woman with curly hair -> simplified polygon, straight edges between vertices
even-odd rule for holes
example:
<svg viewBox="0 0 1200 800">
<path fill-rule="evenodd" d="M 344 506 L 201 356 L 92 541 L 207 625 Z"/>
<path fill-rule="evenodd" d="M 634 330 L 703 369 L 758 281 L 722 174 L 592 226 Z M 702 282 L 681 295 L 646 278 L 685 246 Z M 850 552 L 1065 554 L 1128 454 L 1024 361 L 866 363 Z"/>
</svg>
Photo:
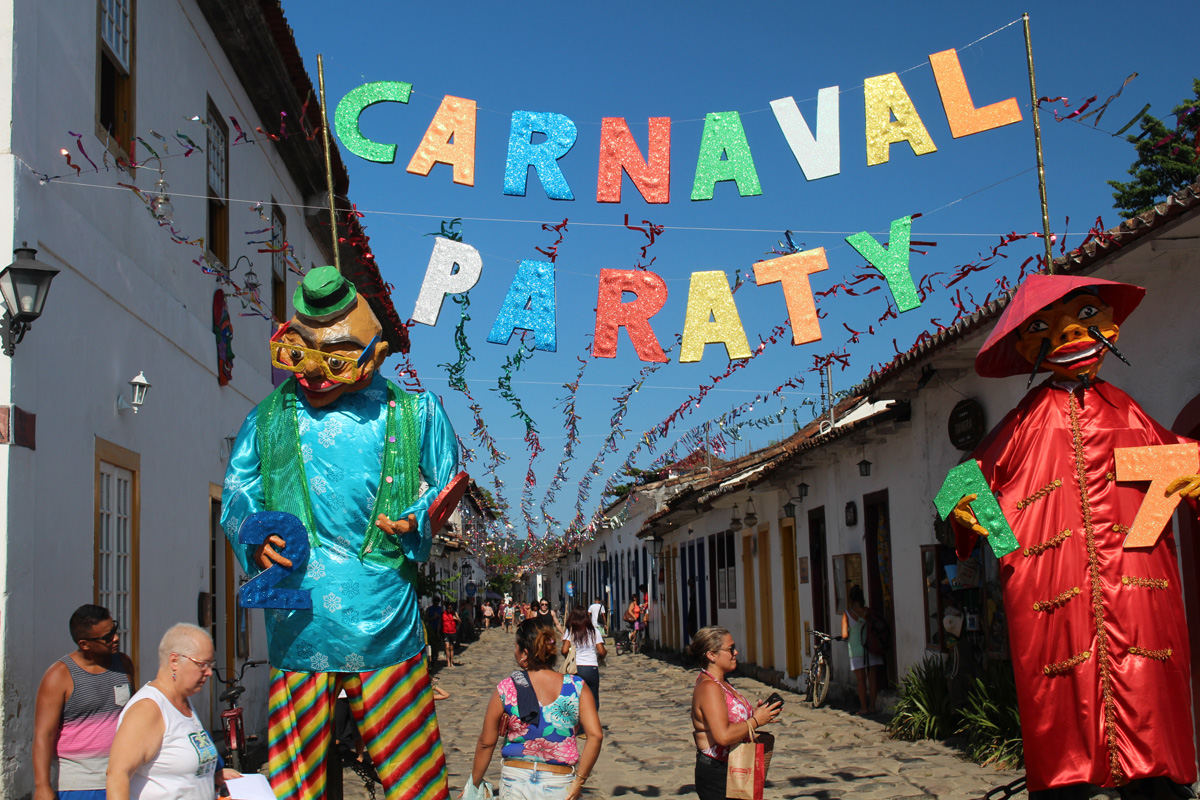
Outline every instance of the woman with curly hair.
<svg viewBox="0 0 1200 800">
<path fill-rule="evenodd" d="M 499 738 L 503 735 L 501 783 L 499 794 L 500 800 L 523 800 L 536 797 L 546 800 L 578 800 L 599 755 L 603 736 L 594 698 L 582 678 L 557 672 L 554 668 L 557 655 L 557 636 L 554 629 L 540 625 L 534 620 L 526 620 L 517 627 L 515 658 L 520 669 L 499 683 L 489 702 L 475 754 L 471 778 L 472 786 L 480 786 Z M 580 752 L 574 735 L 580 725 L 587 736 L 584 751 Z"/>
</svg>

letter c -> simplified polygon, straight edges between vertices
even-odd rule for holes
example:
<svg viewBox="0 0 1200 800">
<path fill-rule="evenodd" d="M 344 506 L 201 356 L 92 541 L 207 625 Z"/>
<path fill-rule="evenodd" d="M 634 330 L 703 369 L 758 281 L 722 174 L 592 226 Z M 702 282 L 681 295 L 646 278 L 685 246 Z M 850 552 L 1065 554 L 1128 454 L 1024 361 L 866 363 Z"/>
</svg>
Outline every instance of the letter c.
<svg viewBox="0 0 1200 800">
<path fill-rule="evenodd" d="M 339 138 L 349 151 L 366 160 L 381 163 L 393 163 L 397 147 L 395 144 L 384 144 L 370 140 L 361 133 L 359 122 L 361 114 L 372 105 L 383 102 L 408 103 L 412 87 L 410 83 L 395 81 L 380 81 L 365 84 L 350 91 L 339 101 L 335 114 L 335 129 Z"/>
</svg>

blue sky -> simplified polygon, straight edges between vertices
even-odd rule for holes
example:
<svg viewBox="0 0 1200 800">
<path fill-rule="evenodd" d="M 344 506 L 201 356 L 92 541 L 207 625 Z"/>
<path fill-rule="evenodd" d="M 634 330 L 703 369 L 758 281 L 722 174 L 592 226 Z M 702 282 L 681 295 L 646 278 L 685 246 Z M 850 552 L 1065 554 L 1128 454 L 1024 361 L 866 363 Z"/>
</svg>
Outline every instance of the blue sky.
<svg viewBox="0 0 1200 800">
<path fill-rule="evenodd" d="M 440 221 L 462 216 L 464 240 L 482 252 L 484 274 L 472 292 L 467 337 L 474 360 L 465 373 L 489 432 L 511 459 L 497 471 L 515 513 L 521 501 L 529 455 L 515 410 L 493 390 L 518 342 L 498 346 L 485 341 L 520 260 L 545 258 L 535 250 L 555 241 L 539 224 L 570 219 L 556 265 L 558 352 L 536 351 L 513 376 L 513 389 L 535 424 L 545 451 L 536 462 L 532 504 L 539 507 L 567 443 L 561 384 L 574 380 L 593 331 L 599 270 L 632 268 L 646 238 L 622 227 L 623 214 L 667 227 L 647 254 L 669 287 L 668 303 L 651 321 L 664 348 L 682 331 L 690 273 L 703 270 L 748 271 L 790 228 L 798 245 L 826 248 L 830 268 L 811 280 L 818 292 L 848 279 L 865 264 L 844 238 L 865 229 L 884 242 L 891 220 L 917 212 L 912 239 L 938 243 L 910 260 L 913 276 L 949 271 L 991 249 L 1005 233 L 1041 230 L 1024 40 L 1018 23 L 958 52 L 976 106 L 1015 97 L 1023 110 L 1020 124 L 952 139 L 928 59 L 929 54 L 966 45 L 1018 19 L 1027 5 L 1006 2 L 938 4 L 686 3 L 522 3 L 394 4 L 372 0 L 335 8 L 308 0 L 285 0 L 284 7 L 315 85 L 317 52 L 324 55 L 330 114 L 343 94 L 367 81 L 398 80 L 413 84 L 410 103 L 375 106 L 362 117 L 365 135 L 399 145 L 395 164 L 375 164 L 342 150 L 363 222 L 401 318 L 411 316 Z M 1112 133 L 1147 103 L 1160 118 L 1189 94 L 1200 56 L 1163 40 L 1163 21 L 1127 3 L 1043 3 L 1031 16 L 1039 95 L 1105 99 L 1133 72 L 1139 73 L 1098 125 Z M 665 437 L 663 444 L 798 375 L 806 381 L 742 415 L 745 420 L 788 409 L 787 422 L 767 428 L 743 428 L 738 454 L 778 438 L 813 415 L 799 404 L 819 391 L 813 358 L 836 350 L 849 352 L 849 368 L 835 370 L 835 389 L 846 389 L 925 330 L 955 317 L 948 291 L 937 276 L 923 306 L 879 325 L 888 293 L 818 298 L 823 341 L 793 348 L 789 334 L 720 384 Z M 1119 222 L 1105 179 L 1124 179 L 1135 152 L 1124 140 L 1042 111 L 1051 228 L 1075 246 L 1099 214 L 1107 227 Z M 621 204 L 595 203 L 601 117 L 624 116 L 645 155 L 648 117 L 672 117 L 671 203 L 647 205 L 626 177 Z M 579 128 L 575 148 L 558 162 L 577 199 L 552 201 L 533 177 L 524 198 L 502 194 L 510 115 L 517 110 L 565 114 Z M 610 432 L 615 398 L 645 367 L 622 332 L 616 359 L 589 359 L 578 393 L 580 439 L 551 515 L 565 523 L 575 514 L 578 484 Z M 583 511 L 590 516 L 605 482 L 642 436 L 729 365 L 721 345 L 708 345 L 700 363 L 671 363 L 654 372 L 630 399 L 617 452 L 608 453 Z M 866 166 L 863 80 L 897 71 L 938 150 L 917 158 L 905 143 L 892 146 L 888 164 Z M 717 184 L 713 201 L 689 200 L 706 112 L 739 111 L 762 186 L 761 196 L 740 197 L 733 182 Z M 817 90 L 840 86 L 841 173 L 806 182 L 768 106 L 771 100 L 793 95 L 810 126 L 815 124 Z M 475 187 L 453 185 L 450 166 L 439 165 L 425 178 L 404 171 L 444 95 L 469 98 L 479 103 Z M 448 386 L 443 364 L 457 359 L 453 336 L 459 308 L 447 300 L 437 327 L 414 326 L 412 359 L 425 387 L 441 395 L 459 432 L 477 456 L 467 468 L 482 485 L 494 488 L 466 401 Z M 734 297 L 752 347 L 788 317 L 780 287 L 749 282 Z M 960 283 L 979 301 L 1044 245 L 1032 238 L 1005 248 L 1008 258 Z M 846 326 L 877 332 L 851 345 Z M 639 467 L 654 459 L 643 450 Z"/>
</svg>

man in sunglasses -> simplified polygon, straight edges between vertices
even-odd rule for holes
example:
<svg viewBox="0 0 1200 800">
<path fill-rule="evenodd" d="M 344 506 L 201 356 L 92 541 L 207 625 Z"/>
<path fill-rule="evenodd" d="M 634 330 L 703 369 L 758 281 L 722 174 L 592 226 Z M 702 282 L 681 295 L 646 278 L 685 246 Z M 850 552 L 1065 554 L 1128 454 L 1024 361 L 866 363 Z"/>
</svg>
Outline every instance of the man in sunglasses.
<svg viewBox="0 0 1200 800">
<path fill-rule="evenodd" d="M 54 662 L 46 672 L 39 686 L 36 699 L 33 756 L 35 784 L 34 800 L 54 800 L 56 795 L 64 800 L 103 800 L 108 759 L 120 712 L 130 697 L 133 669 L 131 659 L 118 651 L 120 643 L 119 625 L 102 606 L 87 604 L 78 608 L 70 617 L 69 628 L 77 649 Z M 58 764 L 57 788 L 51 782 L 51 765 L 56 759 Z"/>
<path fill-rule="evenodd" d="M 241 564 L 251 577 L 278 564 L 288 571 L 278 586 L 308 592 L 311 609 L 268 608 L 265 615 L 270 662 L 269 769 L 274 790 L 280 798 L 321 798 L 336 699 L 342 687 L 389 798 L 446 797 L 446 769 L 424 655 L 425 639 L 415 588 L 416 562 L 428 560 L 431 544 L 430 507 L 457 473 L 457 439 L 436 394 L 406 392 L 379 374 L 389 350 L 380 321 L 353 284 L 331 266 L 310 270 L 294 295 L 295 314 L 269 341 L 272 365 L 293 374 L 247 416 L 230 455 L 223 495 L 222 525 Z M 286 511 L 299 519 L 305 530 L 299 543 L 271 535 L 263 545 L 242 545 L 238 538 L 243 521 L 261 511 Z M 307 556 L 293 566 L 290 556 L 307 535 Z"/>
</svg>

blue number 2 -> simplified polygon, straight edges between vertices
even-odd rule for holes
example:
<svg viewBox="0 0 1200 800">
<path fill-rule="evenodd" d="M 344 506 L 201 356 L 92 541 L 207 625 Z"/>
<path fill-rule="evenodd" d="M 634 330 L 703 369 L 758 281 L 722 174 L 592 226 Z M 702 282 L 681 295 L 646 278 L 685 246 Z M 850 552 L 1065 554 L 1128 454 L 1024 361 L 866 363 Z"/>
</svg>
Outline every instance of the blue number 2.
<svg viewBox="0 0 1200 800">
<path fill-rule="evenodd" d="M 253 514 L 244 521 L 239 530 L 239 543 L 256 547 L 266 542 L 270 536 L 278 536 L 286 542 L 279 554 L 292 562 L 291 568 L 276 564 L 255 576 L 239 589 L 239 601 L 243 608 L 312 609 L 311 590 L 277 587 L 279 583 L 289 575 L 301 569 L 309 557 L 308 534 L 303 524 L 295 515 L 286 512 L 268 511 Z"/>
</svg>

